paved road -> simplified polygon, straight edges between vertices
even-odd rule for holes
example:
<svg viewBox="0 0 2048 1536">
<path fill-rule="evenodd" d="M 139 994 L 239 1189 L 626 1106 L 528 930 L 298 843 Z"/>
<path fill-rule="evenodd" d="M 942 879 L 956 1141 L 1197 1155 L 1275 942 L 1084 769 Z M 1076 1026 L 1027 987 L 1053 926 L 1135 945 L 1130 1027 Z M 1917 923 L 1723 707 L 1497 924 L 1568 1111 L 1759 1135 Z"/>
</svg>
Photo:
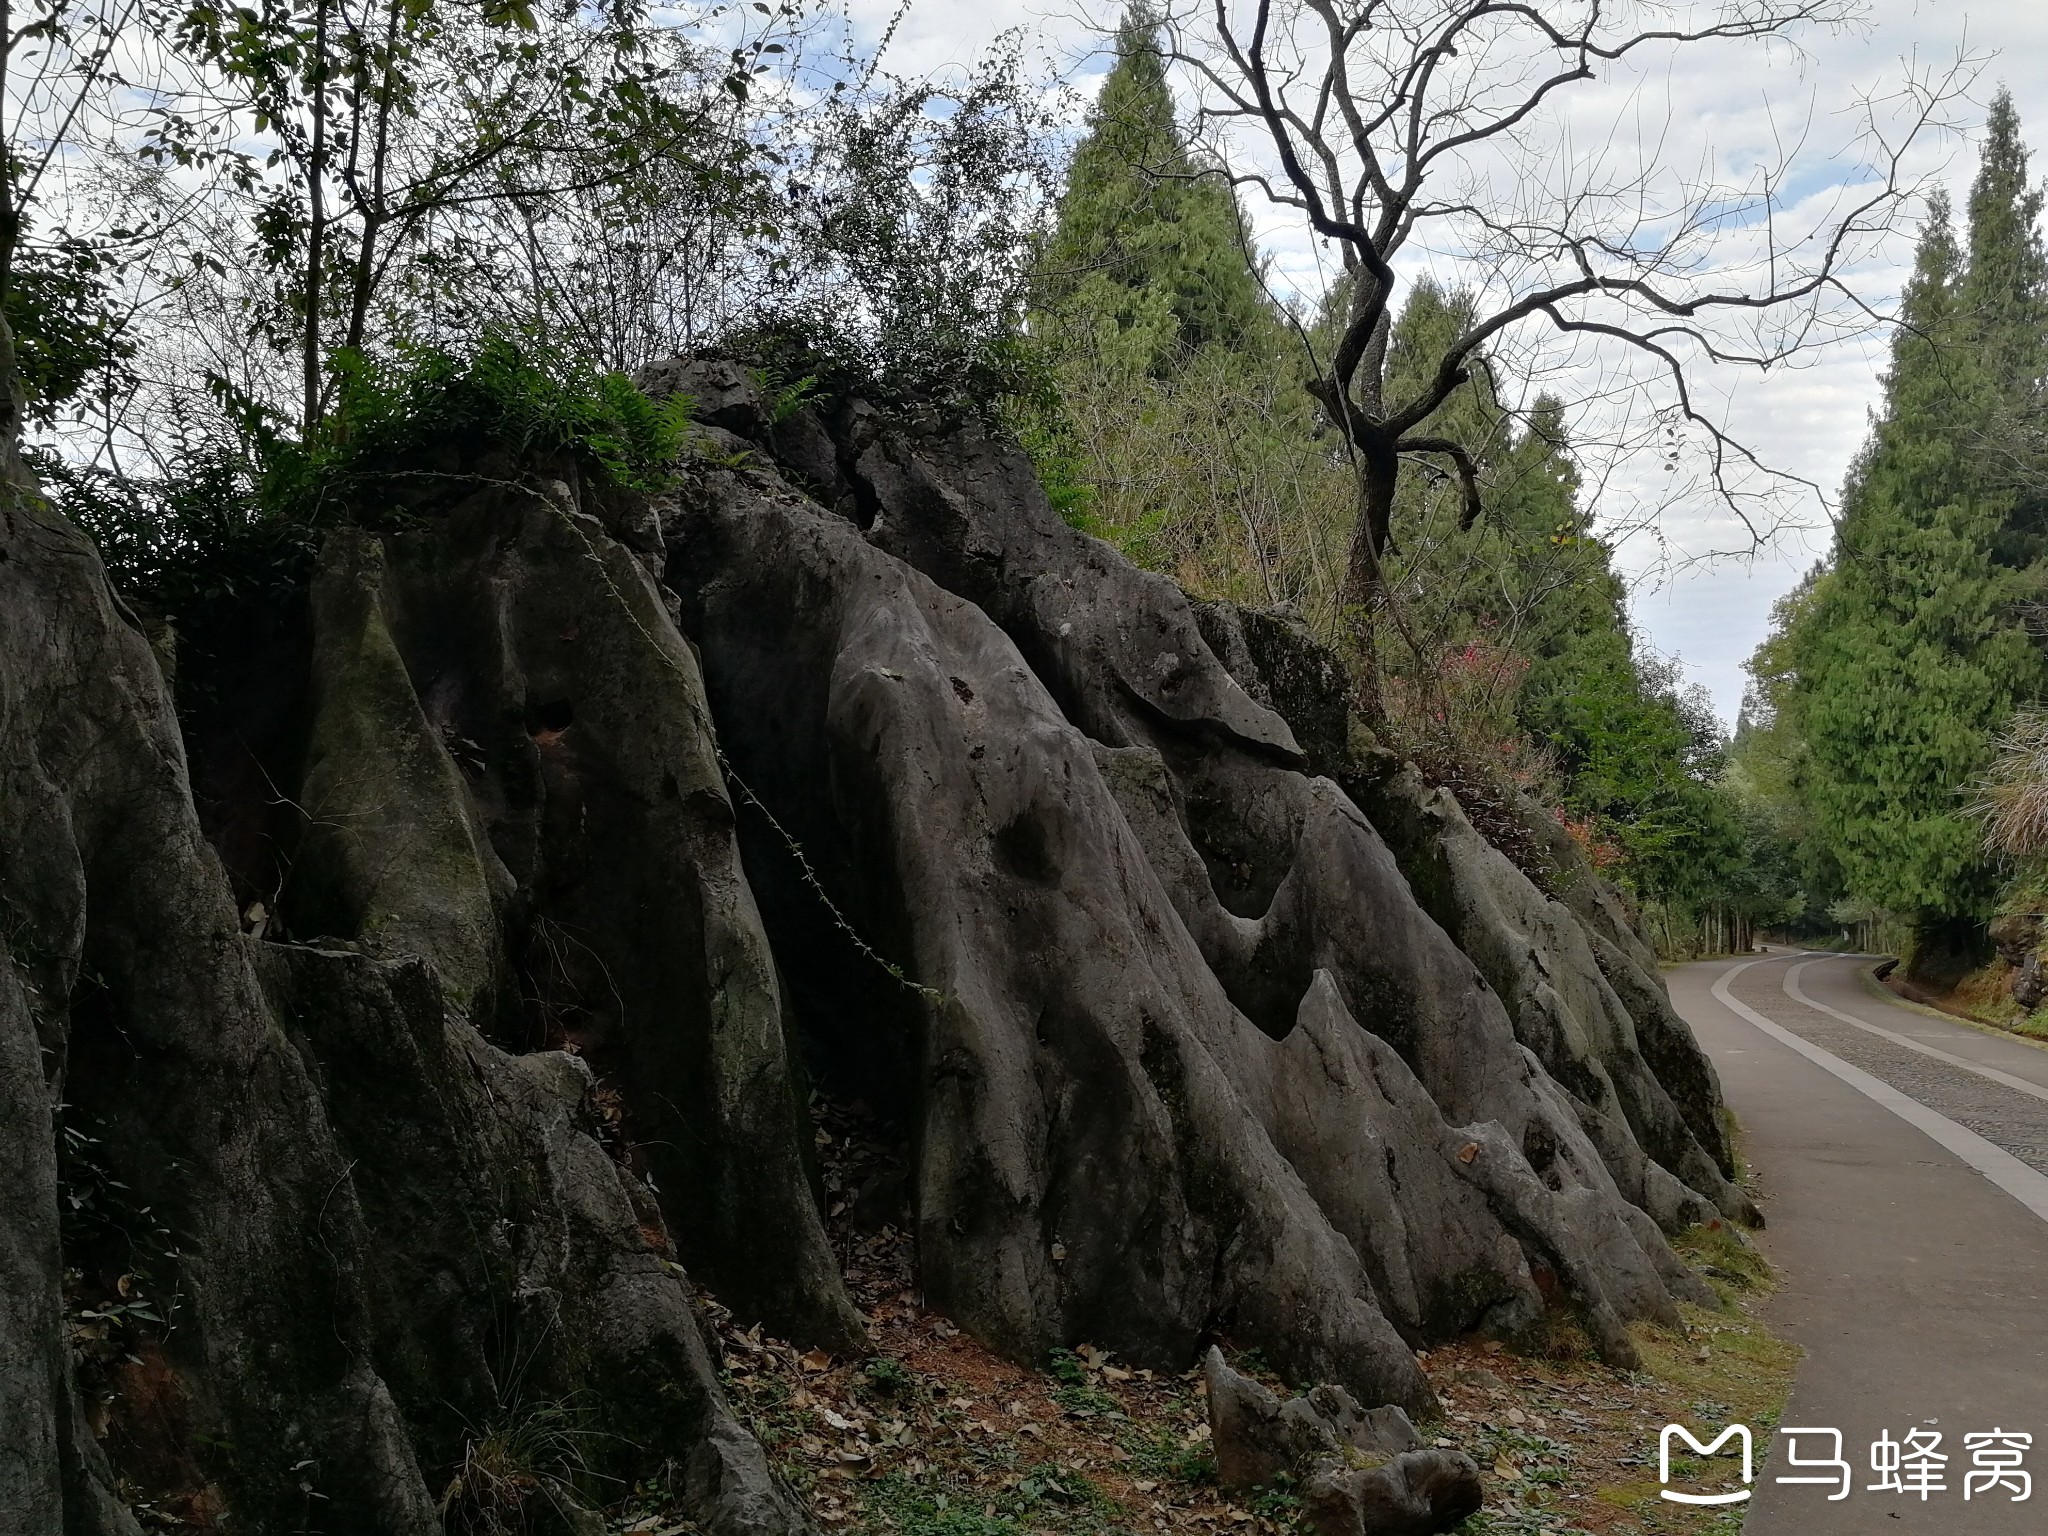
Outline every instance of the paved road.
<svg viewBox="0 0 2048 1536">
<path fill-rule="evenodd" d="M 1673 999 L 1717 1064 L 1761 1182 L 1770 1228 L 1761 1241 L 1785 1282 L 1769 1306 L 1772 1323 L 1807 1349 L 1785 1424 L 1842 1429 L 1855 1491 L 1833 1502 L 1830 1487 L 1781 1485 L 1786 1439 L 1774 1435 L 1745 1527 L 1748 1536 L 1926 1532 L 1962 1536 L 2048 1533 L 2048 1050 L 1913 1010 L 1867 988 L 1868 960 L 1783 953 L 1760 960 L 1704 963 L 1671 973 Z M 1871 1491 L 1870 1445 L 1884 1432 L 1899 1443 L 1914 1429 L 1939 1434 L 1946 1490 L 1929 1496 Z M 2028 1502 L 2013 1503 L 2011 1486 L 1962 1495 L 1972 1458 L 1963 1435 L 1997 1429 L 2032 1433 L 2024 1468 L 2041 1481 Z M 1802 1440 L 1801 1457 L 1826 1457 L 1825 1439 Z"/>
</svg>

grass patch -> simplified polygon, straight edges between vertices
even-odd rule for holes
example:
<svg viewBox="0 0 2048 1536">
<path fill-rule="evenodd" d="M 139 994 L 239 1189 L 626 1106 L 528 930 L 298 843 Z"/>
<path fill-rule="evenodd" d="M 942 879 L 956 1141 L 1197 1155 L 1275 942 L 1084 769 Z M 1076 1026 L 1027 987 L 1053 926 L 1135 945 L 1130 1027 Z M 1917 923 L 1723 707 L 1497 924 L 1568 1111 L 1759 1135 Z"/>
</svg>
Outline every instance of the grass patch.
<svg viewBox="0 0 2048 1536">
<path fill-rule="evenodd" d="M 1675 1251 L 1708 1280 L 1726 1305 L 1767 1295 L 1775 1286 L 1768 1263 L 1740 1230 L 1723 1221 L 1689 1228 L 1671 1242 Z"/>
<path fill-rule="evenodd" d="M 1652 1327 L 1637 1330 L 1646 1373 L 1681 1390 L 1687 1407 L 1698 1421 L 1745 1422 L 1760 1436 L 1779 1422 L 1802 1352 L 1798 1346 L 1771 1334 L 1758 1319 L 1744 1312 L 1713 1311 L 1681 1303 L 1687 1327 L 1684 1335 Z"/>
<path fill-rule="evenodd" d="M 607 1491 L 591 1466 L 608 1437 L 592 1428 L 594 1416 L 588 1404 L 573 1397 L 518 1402 L 468 1437 L 462 1460 L 439 1502 L 444 1526 L 451 1536 L 522 1536 L 529 1532 L 565 1527 L 573 1516 L 596 1508 Z"/>
</svg>

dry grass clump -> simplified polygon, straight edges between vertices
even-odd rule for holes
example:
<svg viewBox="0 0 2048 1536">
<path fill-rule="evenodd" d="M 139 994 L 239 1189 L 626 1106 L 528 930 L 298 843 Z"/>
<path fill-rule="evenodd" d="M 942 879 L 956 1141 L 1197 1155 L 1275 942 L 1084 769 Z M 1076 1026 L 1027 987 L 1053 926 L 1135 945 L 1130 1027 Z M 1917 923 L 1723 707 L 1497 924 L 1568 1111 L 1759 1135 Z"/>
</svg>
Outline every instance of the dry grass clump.
<svg viewBox="0 0 2048 1536">
<path fill-rule="evenodd" d="M 441 1498 L 443 1528 L 454 1536 L 550 1536 L 574 1530 L 591 1507 L 582 1490 L 593 1481 L 592 1460 L 593 1442 L 602 1437 L 588 1426 L 588 1410 L 575 1399 L 535 1399 L 510 1405 L 495 1421 L 468 1436 L 462 1461 Z"/>
<path fill-rule="evenodd" d="M 1985 821 L 1987 846 L 2016 859 L 2031 860 L 2048 855 L 2048 709 L 2027 708 L 2020 711 L 2007 731 L 1999 738 L 1992 763 L 1975 786 L 1970 811 Z"/>
</svg>

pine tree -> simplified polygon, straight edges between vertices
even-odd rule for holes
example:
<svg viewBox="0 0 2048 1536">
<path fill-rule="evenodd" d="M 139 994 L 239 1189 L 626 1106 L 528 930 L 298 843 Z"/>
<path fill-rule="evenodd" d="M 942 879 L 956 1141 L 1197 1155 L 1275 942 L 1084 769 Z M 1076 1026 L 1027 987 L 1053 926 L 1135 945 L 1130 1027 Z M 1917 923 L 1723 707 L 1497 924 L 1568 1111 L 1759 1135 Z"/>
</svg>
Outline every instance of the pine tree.
<svg viewBox="0 0 2048 1536">
<path fill-rule="evenodd" d="M 2044 454 L 2041 383 L 2048 368 L 2048 260 L 2038 227 L 2044 197 L 2029 181 L 2029 160 L 2010 93 L 2002 88 L 1991 105 L 1980 163 L 1968 202 L 1969 236 L 1966 266 L 1956 292 L 1959 357 L 1952 366 L 1958 390 L 1969 393 L 1968 405 L 1959 404 L 1954 425 L 1971 447 L 1985 486 L 2011 497 L 1994 554 L 2003 565 L 2024 566 L 2048 554 L 2048 454 Z"/>
<path fill-rule="evenodd" d="M 1142 3 L 1127 10 L 1116 36 L 1117 61 L 1102 85 L 1074 157 L 1053 233 L 1041 257 L 1041 328 L 1089 331 L 1102 353 L 1125 366 L 1160 376 L 1208 345 L 1270 349 L 1277 336 L 1277 323 L 1252 267 L 1249 236 L 1235 194 L 1193 152 L 1179 123 L 1164 65 L 1157 17 Z"/>
<path fill-rule="evenodd" d="M 1057 403 L 1025 402 L 1012 416 L 1064 515 L 1149 566 L 1169 572 L 1198 594 L 1272 606 L 1292 603 L 1320 623 L 1333 553 L 1345 534 L 1329 515 L 1344 502 L 1323 493 L 1341 472 L 1317 437 L 1314 406 L 1300 385 L 1303 365 L 1255 270 L 1248 231 L 1232 190 L 1195 151 L 1177 117 L 1155 15 L 1141 3 L 1127 12 L 1116 37 L 1117 54 L 1076 150 L 1054 229 L 1041 252 L 1030 330 L 1051 377 Z"/>
<path fill-rule="evenodd" d="M 1961 792 L 1986 762 L 1992 733 L 2044 683 L 2041 658 L 2017 615 L 2032 578 L 1997 556 L 2007 537 L 2012 501 L 1972 440 L 2006 368 L 2021 368 L 2038 339 L 2008 333 L 2017 324 L 2035 324 L 2043 289 L 2029 193 L 2009 101 L 2002 98 L 1973 198 L 1969 263 L 1955 240 L 1945 199 L 1934 202 L 1905 293 L 1880 415 L 1846 486 L 1829 577 L 1818 583 L 1789 641 L 1798 718 L 1808 752 L 1806 791 L 1816 831 L 1835 855 L 1852 894 L 1919 920 L 1974 917 L 1986 912 L 1995 884 L 1980 854 L 1980 829 L 1965 816 Z"/>
</svg>

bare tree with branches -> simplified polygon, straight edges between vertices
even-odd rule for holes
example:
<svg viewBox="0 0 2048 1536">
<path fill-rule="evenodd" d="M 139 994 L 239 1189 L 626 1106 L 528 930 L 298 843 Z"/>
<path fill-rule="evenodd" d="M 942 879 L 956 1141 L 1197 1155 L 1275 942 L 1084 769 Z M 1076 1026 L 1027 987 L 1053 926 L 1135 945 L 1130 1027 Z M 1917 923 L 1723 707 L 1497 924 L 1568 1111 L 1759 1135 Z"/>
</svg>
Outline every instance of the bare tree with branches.
<svg viewBox="0 0 2048 1536">
<path fill-rule="evenodd" d="M 1649 0 L 1187 0 L 1162 16 L 1170 55 L 1200 90 L 1200 123 L 1223 175 L 1299 215 L 1315 239 L 1342 259 L 1344 305 L 1310 354 L 1311 387 L 1341 435 L 1356 474 L 1357 510 L 1342 589 L 1347 628 L 1360 651 L 1359 702 L 1374 717 L 1380 712 L 1373 630 L 1390 597 L 1382 573 L 1399 483 L 1409 465 L 1460 485 L 1466 522 L 1480 515 L 1480 469 L 1468 446 L 1432 427 L 1439 408 L 1515 346 L 1605 351 L 1609 368 L 1648 364 L 1632 382 L 1656 390 L 1662 438 L 1691 431 L 1704 452 L 1705 485 L 1760 538 L 1759 501 L 1787 479 L 1713 417 L 1691 375 L 1703 366 L 1734 363 L 1772 369 L 1879 318 L 1848 281 L 1910 211 L 1919 189 L 1911 153 L 1968 83 L 1968 61 L 1860 102 L 1861 173 L 1835 173 L 1825 209 L 1784 195 L 1794 150 L 1732 178 L 1705 151 L 1696 170 L 1677 169 L 1668 120 L 1660 135 L 1611 134 L 1592 150 L 1573 146 L 1598 87 L 1645 63 L 1711 68 L 1717 46 L 1794 47 L 1801 32 L 1853 24 L 1855 0 L 1731 0 L 1725 6 Z M 1391 319 L 1403 275 L 1434 259 L 1455 261 L 1480 299 L 1470 325 L 1443 349 L 1420 387 L 1389 399 L 1386 368 Z"/>
</svg>

